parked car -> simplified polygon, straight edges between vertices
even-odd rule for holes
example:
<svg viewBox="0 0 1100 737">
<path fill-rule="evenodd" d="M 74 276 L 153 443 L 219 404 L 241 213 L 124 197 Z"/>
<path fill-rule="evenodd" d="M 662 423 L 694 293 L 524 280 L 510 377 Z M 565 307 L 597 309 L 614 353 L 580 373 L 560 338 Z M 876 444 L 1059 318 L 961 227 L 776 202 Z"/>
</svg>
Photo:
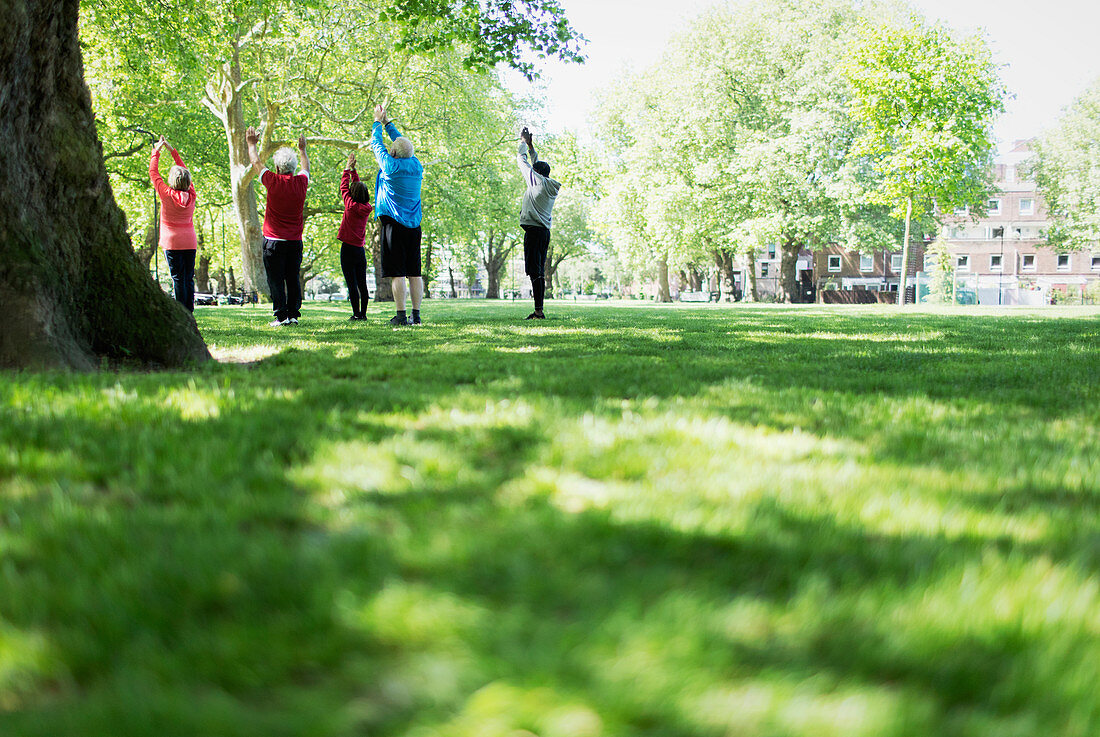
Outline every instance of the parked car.
<svg viewBox="0 0 1100 737">
<path fill-rule="evenodd" d="M 217 304 L 222 305 L 241 305 L 245 302 L 241 296 L 225 294 L 227 295 L 218 295 L 217 300 Z"/>
<path fill-rule="evenodd" d="M 207 293 L 195 293 L 194 298 L 194 305 L 214 305 L 218 303 L 215 295 Z"/>
</svg>

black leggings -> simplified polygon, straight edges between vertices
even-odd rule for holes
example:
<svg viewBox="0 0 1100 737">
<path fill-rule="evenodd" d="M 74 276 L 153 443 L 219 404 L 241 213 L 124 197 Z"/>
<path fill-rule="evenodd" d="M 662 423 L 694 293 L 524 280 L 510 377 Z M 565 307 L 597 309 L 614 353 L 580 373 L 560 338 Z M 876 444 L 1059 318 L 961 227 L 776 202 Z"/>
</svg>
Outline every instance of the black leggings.
<svg viewBox="0 0 1100 737">
<path fill-rule="evenodd" d="M 343 242 L 340 255 L 341 265 L 354 315 L 364 317 L 369 300 L 369 294 L 366 279 L 367 266 L 365 254 L 365 248 L 353 246 Z"/>
</svg>

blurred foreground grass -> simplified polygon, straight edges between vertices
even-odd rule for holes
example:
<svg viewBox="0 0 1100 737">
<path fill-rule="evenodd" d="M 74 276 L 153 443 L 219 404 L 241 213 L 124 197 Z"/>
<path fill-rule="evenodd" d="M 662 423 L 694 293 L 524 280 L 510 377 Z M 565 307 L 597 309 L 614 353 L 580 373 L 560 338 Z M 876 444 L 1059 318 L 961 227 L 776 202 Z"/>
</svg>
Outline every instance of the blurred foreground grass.
<svg viewBox="0 0 1100 737">
<path fill-rule="evenodd" d="M 675 737 L 1093 735 L 1100 731 L 1100 327 L 1096 311 L 904 313 L 882 308 L 736 308 L 550 304 L 550 321 L 523 322 L 528 304 L 427 303 L 424 328 L 391 330 L 373 304 L 368 323 L 349 323 L 337 305 L 310 307 L 298 328 L 270 329 L 262 309 L 200 308 L 197 321 L 220 362 L 189 373 L 7 374 L 0 380 L 0 734 L 30 737 L 428 735 L 459 737 L 646 735 Z"/>
</svg>

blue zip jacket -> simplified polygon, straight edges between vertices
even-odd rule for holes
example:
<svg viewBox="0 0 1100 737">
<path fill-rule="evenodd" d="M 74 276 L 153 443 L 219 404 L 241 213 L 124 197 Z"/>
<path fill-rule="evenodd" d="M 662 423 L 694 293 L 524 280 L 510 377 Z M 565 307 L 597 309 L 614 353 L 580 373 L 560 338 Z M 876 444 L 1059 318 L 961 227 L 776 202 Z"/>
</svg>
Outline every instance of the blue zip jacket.
<svg viewBox="0 0 1100 737">
<path fill-rule="evenodd" d="M 380 170 L 376 178 L 375 218 L 386 215 L 407 228 L 419 227 L 422 219 L 421 202 L 421 188 L 424 170 L 422 164 L 415 156 L 410 158 L 397 158 L 392 156 L 387 149 L 383 136 L 383 125 L 375 121 L 372 132 L 371 147 L 375 154 Z M 392 141 L 402 135 L 391 121 L 384 129 Z"/>
</svg>

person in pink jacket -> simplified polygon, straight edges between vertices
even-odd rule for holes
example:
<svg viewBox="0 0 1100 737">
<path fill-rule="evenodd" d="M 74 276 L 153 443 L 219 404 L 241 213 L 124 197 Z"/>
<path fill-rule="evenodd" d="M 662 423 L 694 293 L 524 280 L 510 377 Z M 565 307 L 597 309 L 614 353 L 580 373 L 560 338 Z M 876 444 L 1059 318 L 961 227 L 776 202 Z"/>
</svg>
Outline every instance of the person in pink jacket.
<svg viewBox="0 0 1100 737">
<path fill-rule="evenodd" d="M 194 282 L 197 241 L 193 220 L 197 197 L 189 172 L 177 151 L 162 136 L 155 145 L 150 162 L 150 177 L 161 204 L 159 245 L 164 252 L 173 284 L 174 298 L 188 310 L 194 312 Z M 169 172 L 167 184 L 162 177 L 159 168 L 160 153 L 163 148 L 168 148 L 175 162 Z"/>
</svg>

